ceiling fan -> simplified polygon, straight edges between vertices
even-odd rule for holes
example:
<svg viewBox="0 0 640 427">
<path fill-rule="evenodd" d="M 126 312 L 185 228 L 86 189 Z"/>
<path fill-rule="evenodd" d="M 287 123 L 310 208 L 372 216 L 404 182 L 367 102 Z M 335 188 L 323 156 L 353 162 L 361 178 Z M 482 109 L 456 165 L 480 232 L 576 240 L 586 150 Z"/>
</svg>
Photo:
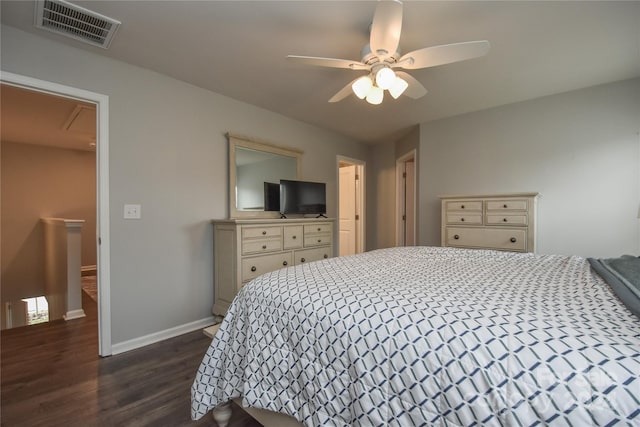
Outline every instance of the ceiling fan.
<svg viewBox="0 0 640 427">
<path fill-rule="evenodd" d="M 464 42 L 423 48 L 401 55 L 399 48 L 399 42 L 402 25 L 402 3 L 397 0 L 380 0 L 376 8 L 370 30 L 370 42 L 362 50 L 360 61 L 341 59 L 291 55 L 286 56 L 289 60 L 315 66 L 350 69 L 358 71 L 368 71 L 367 75 L 361 76 L 353 80 L 331 98 L 328 102 L 338 102 L 353 93 L 359 98 L 375 105 L 382 103 L 385 89 L 395 100 L 402 94 L 414 99 L 424 96 L 427 92 L 424 86 L 408 73 L 395 69 L 405 69 L 409 70 L 433 67 L 483 56 L 489 51 L 490 45 L 487 40 Z"/>
</svg>

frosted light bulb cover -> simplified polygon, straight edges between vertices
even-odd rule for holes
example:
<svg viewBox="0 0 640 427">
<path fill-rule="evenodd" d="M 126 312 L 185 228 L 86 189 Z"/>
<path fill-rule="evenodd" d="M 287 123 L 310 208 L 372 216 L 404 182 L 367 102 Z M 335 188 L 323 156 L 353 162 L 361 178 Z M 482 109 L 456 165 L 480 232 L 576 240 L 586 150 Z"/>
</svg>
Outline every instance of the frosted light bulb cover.
<svg viewBox="0 0 640 427">
<path fill-rule="evenodd" d="M 382 103 L 383 99 L 383 91 L 380 87 L 373 86 L 370 91 L 369 93 L 366 97 L 366 101 L 370 103 L 370 104 L 377 105 Z"/>
<path fill-rule="evenodd" d="M 401 78 L 396 76 L 396 78 L 393 84 L 389 89 L 389 92 L 394 99 L 396 99 L 407 89 L 408 85 L 408 84 L 405 80 Z"/>
<path fill-rule="evenodd" d="M 369 93 L 373 85 L 372 79 L 368 76 L 363 76 L 355 81 L 352 85 L 352 89 L 355 95 L 360 99 L 364 99 Z"/>
<path fill-rule="evenodd" d="M 396 76 L 394 71 L 390 68 L 385 68 L 380 69 L 376 74 L 376 83 L 379 88 L 385 90 L 390 88 L 393 84 L 395 80 Z"/>
</svg>

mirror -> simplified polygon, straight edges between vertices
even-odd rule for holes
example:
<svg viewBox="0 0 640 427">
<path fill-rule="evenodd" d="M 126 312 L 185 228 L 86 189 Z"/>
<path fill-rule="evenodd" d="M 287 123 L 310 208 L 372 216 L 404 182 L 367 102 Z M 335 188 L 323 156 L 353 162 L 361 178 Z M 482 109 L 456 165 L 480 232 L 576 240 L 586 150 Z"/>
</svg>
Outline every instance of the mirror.
<svg viewBox="0 0 640 427">
<path fill-rule="evenodd" d="M 254 217 L 261 218 L 279 218 L 280 214 L 276 211 L 265 211 L 265 182 L 279 184 L 280 179 L 291 179 L 295 180 L 300 178 L 301 151 L 282 147 L 237 136 L 228 134 L 229 144 L 229 186 L 230 218 Z"/>
</svg>

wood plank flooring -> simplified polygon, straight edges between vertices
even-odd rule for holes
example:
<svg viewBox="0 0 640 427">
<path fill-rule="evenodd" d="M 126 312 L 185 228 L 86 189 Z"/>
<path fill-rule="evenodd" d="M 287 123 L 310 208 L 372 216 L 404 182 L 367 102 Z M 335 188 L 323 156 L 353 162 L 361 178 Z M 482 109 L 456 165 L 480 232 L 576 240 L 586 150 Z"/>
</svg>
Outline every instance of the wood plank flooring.
<svg viewBox="0 0 640 427">
<path fill-rule="evenodd" d="M 0 378 L 0 422 L 2 426 L 189 426 L 217 426 L 210 415 L 197 422 L 190 421 L 190 388 L 199 365 L 210 341 L 200 330 L 126 353 L 105 358 L 98 358 L 97 320 L 97 304 L 83 292 L 83 306 L 87 317 L 66 322 L 62 320 L 42 324 L 2 331 L 0 354 L 1 363 Z M 233 404 L 233 414 L 229 427 L 260 427 L 261 425 L 240 408 Z"/>
</svg>

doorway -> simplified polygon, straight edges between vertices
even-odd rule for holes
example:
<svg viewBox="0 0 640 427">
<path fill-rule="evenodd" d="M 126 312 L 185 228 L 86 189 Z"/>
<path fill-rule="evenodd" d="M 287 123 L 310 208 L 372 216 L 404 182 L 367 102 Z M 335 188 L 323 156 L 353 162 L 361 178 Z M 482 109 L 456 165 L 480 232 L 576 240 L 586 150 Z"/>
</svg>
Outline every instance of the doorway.
<svg viewBox="0 0 640 427">
<path fill-rule="evenodd" d="M 111 320 L 110 305 L 109 210 L 109 179 L 108 172 L 109 168 L 108 155 L 109 150 L 108 141 L 108 97 L 104 95 L 54 83 L 7 72 L 2 72 L 0 79 L 2 84 L 27 90 L 64 98 L 76 100 L 80 102 L 95 105 L 96 137 L 95 171 L 96 175 L 96 249 L 97 253 L 96 274 L 99 283 L 97 299 L 98 317 L 98 352 L 100 356 L 107 356 L 111 354 Z"/>
<path fill-rule="evenodd" d="M 417 165 L 416 150 L 413 150 L 401 157 L 396 162 L 396 181 L 397 185 L 396 192 L 397 207 L 396 212 L 396 246 L 412 246 L 416 245 L 416 176 Z"/>
<path fill-rule="evenodd" d="M 339 225 L 339 256 L 351 255 L 363 252 L 365 247 L 364 236 L 364 205 L 365 163 L 359 160 L 338 156 L 338 213 Z"/>
</svg>

